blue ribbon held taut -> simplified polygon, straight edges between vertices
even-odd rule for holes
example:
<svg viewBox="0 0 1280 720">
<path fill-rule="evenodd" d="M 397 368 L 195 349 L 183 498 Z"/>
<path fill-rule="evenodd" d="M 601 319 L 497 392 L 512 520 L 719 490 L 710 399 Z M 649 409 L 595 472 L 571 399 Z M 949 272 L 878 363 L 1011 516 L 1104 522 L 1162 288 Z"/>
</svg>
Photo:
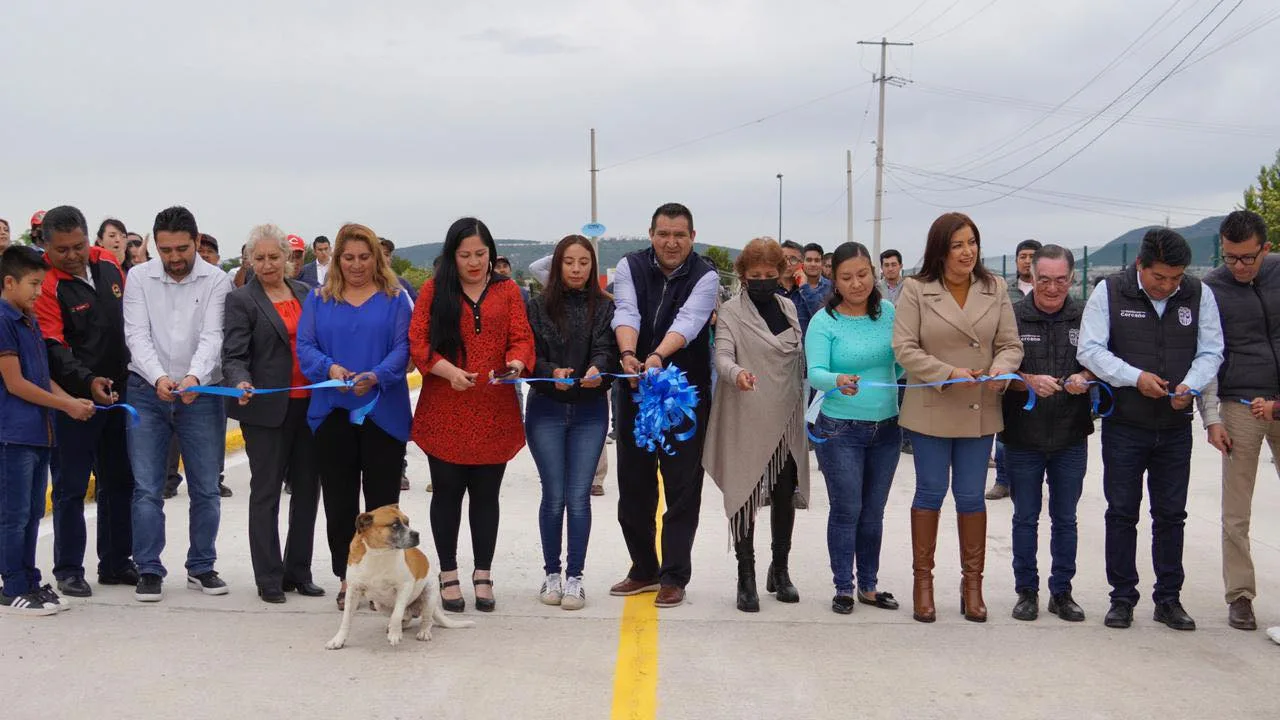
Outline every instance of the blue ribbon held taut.
<svg viewBox="0 0 1280 720">
<path fill-rule="evenodd" d="M 194 386 L 181 390 L 174 391 L 174 395 L 190 393 L 211 395 L 239 399 L 247 394 L 256 395 L 263 395 L 305 390 L 310 390 L 352 388 L 357 383 L 353 380 L 330 380 L 299 386 L 276 388 L 255 388 L 249 392 L 237 387 L 213 386 Z M 367 416 L 374 410 L 380 397 L 380 388 L 375 386 L 371 400 L 361 407 L 350 410 L 350 421 L 356 425 L 362 425 Z"/>
</svg>

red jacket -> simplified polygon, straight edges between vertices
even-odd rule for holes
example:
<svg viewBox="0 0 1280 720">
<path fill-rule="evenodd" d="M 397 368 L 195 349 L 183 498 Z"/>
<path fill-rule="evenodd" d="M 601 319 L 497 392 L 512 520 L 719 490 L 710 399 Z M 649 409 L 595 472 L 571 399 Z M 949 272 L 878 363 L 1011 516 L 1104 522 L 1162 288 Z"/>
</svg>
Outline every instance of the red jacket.
<svg viewBox="0 0 1280 720">
<path fill-rule="evenodd" d="M 125 338 L 122 301 L 125 277 L 113 254 L 100 246 L 89 247 L 88 266 L 94 286 L 52 267 L 46 272 L 41 292 L 35 304 L 35 312 L 47 344 L 52 378 L 71 395 L 90 399 L 90 385 L 94 377 L 107 377 L 123 390 L 130 358 Z"/>
<path fill-rule="evenodd" d="M 459 320 L 466 353 L 465 371 L 478 373 L 475 386 L 465 391 L 455 391 L 447 380 L 431 374 L 431 370 L 442 358 L 429 347 L 430 311 L 435 290 L 434 279 L 426 282 L 417 299 L 410 327 L 410 355 L 423 377 L 410 436 L 424 452 L 447 462 L 468 465 L 502 464 L 514 457 L 526 443 L 517 396 L 513 385 L 489 385 L 489 372 L 504 373 L 510 360 L 520 360 L 526 367 L 525 376 L 535 363 L 534 340 L 518 285 L 507 279 L 494 279 L 479 303 L 481 332 L 476 333 L 471 308 L 467 300 L 463 299 Z"/>
</svg>

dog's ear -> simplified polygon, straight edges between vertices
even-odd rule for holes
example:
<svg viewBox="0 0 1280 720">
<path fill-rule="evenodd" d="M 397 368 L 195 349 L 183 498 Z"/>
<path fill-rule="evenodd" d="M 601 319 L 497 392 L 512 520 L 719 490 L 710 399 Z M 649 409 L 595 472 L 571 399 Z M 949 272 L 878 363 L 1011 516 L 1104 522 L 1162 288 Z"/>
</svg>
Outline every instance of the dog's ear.
<svg viewBox="0 0 1280 720">
<path fill-rule="evenodd" d="M 373 525 L 373 514 L 366 512 L 359 514 L 356 520 L 356 528 L 357 532 L 364 531 Z"/>
</svg>

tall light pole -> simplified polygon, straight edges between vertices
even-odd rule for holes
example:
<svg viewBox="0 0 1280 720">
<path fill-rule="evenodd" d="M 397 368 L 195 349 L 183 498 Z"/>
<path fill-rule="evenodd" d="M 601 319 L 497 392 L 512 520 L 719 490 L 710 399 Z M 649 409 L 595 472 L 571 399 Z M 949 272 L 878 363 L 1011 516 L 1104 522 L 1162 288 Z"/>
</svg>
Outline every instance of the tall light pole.
<svg viewBox="0 0 1280 720">
<path fill-rule="evenodd" d="M 874 256 L 878 258 L 881 247 L 883 188 L 885 101 L 886 83 L 901 80 L 886 74 L 887 48 L 891 46 L 911 47 L 912 43 L 889 42 L 884 37 L 879 42 L 859 41 L 858 45 L 880 45 L 880 73 L 872 81 L 879 84 L 879 111 L 876 147 L 876 178 L 874 231 L 873 236 Z"/>
<path fill-rule="evenodd" d="M 778 196 L 779 200 L 778 219 L 778 241 L 779 243 L 783 242 L 782 231 L 782 213 L 783 209 L 782 200 L 782 183 L 783 175 L 779 172 L 776 177 L 778 181 Z"/>
</svg>

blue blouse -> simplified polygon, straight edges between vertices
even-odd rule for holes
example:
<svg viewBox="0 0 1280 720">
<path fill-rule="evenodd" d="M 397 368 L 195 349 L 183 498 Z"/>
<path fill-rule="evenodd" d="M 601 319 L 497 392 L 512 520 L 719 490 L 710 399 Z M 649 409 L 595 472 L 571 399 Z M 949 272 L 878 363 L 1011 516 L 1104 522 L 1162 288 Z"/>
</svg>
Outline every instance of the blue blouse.
<svg viewBox="0 0 1280 720">
<path fill-rule="evenodd" d="M 316 289 L 306 297 L 297 333 L 297 352 L 301 371 L 312 383 L 328 380 L 329 367 L 335 363 L 354 373 L 373 372 L 379 380 L 373 391 L 362 397 L 330 388 L 313 391 L 308 411 L 308 421 L 313 433 L 335 409 L 354 410 L 369 404 L 375 391 L 379 393 L 377 404 L 367 419 L 400 442 L 408 442 L 411 418 L 409 392 L 406 376 L 409 359 L 408 332 L 412 310 L 403 297 L 390 297 L 379 291 L 358 307 L 336 300 L 324 301 Z"/>
</svg>

